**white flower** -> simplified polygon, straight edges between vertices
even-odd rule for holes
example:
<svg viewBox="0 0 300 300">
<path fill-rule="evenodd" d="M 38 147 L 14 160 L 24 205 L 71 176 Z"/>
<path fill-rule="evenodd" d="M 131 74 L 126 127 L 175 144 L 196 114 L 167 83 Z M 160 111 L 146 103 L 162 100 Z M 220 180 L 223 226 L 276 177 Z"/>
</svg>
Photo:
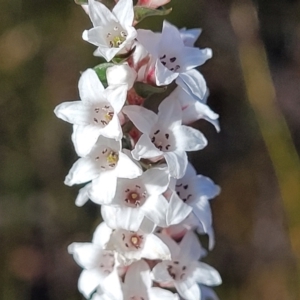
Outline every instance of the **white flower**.
<svg viewBox="0 0 300 300">
<path fill-rule="evenodd" d="M 178 101 L 168 96 L 160 105 L 158 115 L 151 111 L 141 107 L 133 105 L 124 107 L 123 112 L 128 115 L 128 116 L 137 128 L 143 133 L 132 152 L 133 158 L 140 160 L 141 158 L 158 159 L 164 157 L 168 165 L 169 170 L 171 177 L 179 178 L 183 176 L 185 172 L 187 164 L 187 156 L 185 151 L 192 151 L 199 150 L 205 147 L 207 142 L 204 136 L 197 130 L 187 126 L 181 125 L 181 108 Z"/>
<path fill-rule="evenodd" d="M 161 239 L 152 233 L 146 233 L 142 230 L 134 231 L 130 231 L 122 229 L 115 229 L 111 231 L 110 238 L 105 248 L 108 250 L 116 251 L 117 255 L 118 262 L 123 263 L 121 264 L 129 265 L 133 262 L 139 260 L 143 258 L 154 260 L 155 259 L 170 259 L 170 251 L 168 247 L 161 241 Z"/>
<path fill-rule="evenodd" d="M 204 263 L 198 261 L 202 252 L 202 248 L 196 235 L 191 230 L 185 234 L 178 247 L 175 242 L 170 248 L 172 251 L 172 260 L 164 261 L 160 262 L 153 268 L 152 272 L 154 280 L 160 283 L 173 283 L 179 294 L 186 300 L 200 300 L 200 289 L 197 283 L 211 286 L 212 285 L 218 285 L 222 282 L 219 274 L 215 269 Z"/>
<path fill-rule="evenodd" d="M 161 299 L 170 300 L 175 300 L 179 299 L 177 295 L 170 292 L 161 288 L 156 287 L 152 287 L 152 280 L 150 276 L 150 269 L 148 265 L 145 261 L 141 260 L 130 265 L 127 271 L 124 279 L 124 283 L 119 282 L 121 281 L 111 280 L 110 282 L 106 281 L 108 284 L 99 288 L 97 293 L 93 296 L 92 300 L 163 300 Z"/>
<path fill-rule="evenodd" d="M 72 243 L 68 248 L 68 252 L 73 255 L 75 261 L 84 269 L 79 277 L 78 286 L 79 291 L 88 299 L 100 284 L 104 284 L 105 286 L 107 276 L 115 276 L 111 273 L 117 272 L 116 265 L 115 256 L 114 251 L 104 250 L 104 246 L 108 240 L 110 232 L 107 228 L 103 222 L 96 229 L 92 243 Z M 98 237 L 101 236 L 101 239 Z"/>
<path fill-rule="evenodd" d="M 116 193 L 113 199 L 109 199 L 110 201 L 105 202 L 101 209 L 103 220 L 111 227 L 122 228 L 128 230 L 138 230 L 145 216 L 156 225 L 161 226 L 165 224 L 166 215 L 168 207 L 168 203 L 165 198 L 161 195 L 167 189 L 169 182 L 169 175 L 166 168 L 153 168 L 146 171 L 139 177 L 132 179 L 118 179 L 117 184 Z"/>
<path fill-rule="evenodd" d="M 182 201 L 193 208 L 193 213 L 202 224 L 204 233 L 214 233 L 211 229 L 212 225 L 212 215 L 209 200 L 217 196 L 220 192 L 220 187 L 214 183 L 211 179 L 202 175 L 198 175 L 192 165 L 189 162 L 185 175 L 181 179 L 177 180 L 175 188 L 177 194 Z M 210 248 L 214 245 L 211 243 Z M 213 235 L 211 238 L 213 242 Z"/>
<path fill-rule="evenodd" d="M 89 0 L 89 15 L 94 27 L 92 29 L 84 31 L 83 35 L 83 39 L 97 46 L 99 46 L 93 54 L 97 56 L 103 56 L 108 61 L 109 61 L 122 50 L 130 50 L 132 43 L 136 36 L 136 29 L 132 26 L 134 18 L 133 5 L 132 0 L 119 0 L 111 12 L 106 6 L 99 2 L 94 0 Z"/>
<path fill-rule="evenodd" d="M 100 136 L 91 151 L 88 155 L 77 160 L 72 167 L 65 179 L 65 184 L 71 186 L 74 184 L 79 184 L 92 181 L 91 185 L 83 191 L 87 192 L 87 190 L 92 194 L 102 193 L 103 197 L 107 198 L 111 198 L 114 196 L 118 177 L 123 178 L 133 178 L 141 175 L 142 171 L 128 156 L 121 151 L 121 142 L 110 139 Z M 85 198 L 86 193 L 83 193 L 83 200 Z"/>
<path fill-rule="evenodd" d="M 213 112 L 210 108 L 206 103 L 208 95 L 208 91 L 205 95 L 203 99 L 196 99 L 179 86 L 168 96 L 177 99 L 180 103 L 182 110 L 182 124 L 189 124 L 200 119 L 204 119 L 214 125 L 217 131 L 220 131 L 219 123 L 218 121 L 219 115 Z"/>
<path fill-rule="evenodd" d="M 176 79 L 176 83 L 189 92 L 201 99 L 205 94 L 207 89 L 205 80 L 201 74 L 193 69 L 196 67 L 204 64 L 206 60 L 212 57 L 212 51 L 208 48 L 202 50 L 197 48 L 185 46 L 180 33 L 176 27 L 165 21 L 164 20 L 162 34 L 153 33 L 149 30 L 145 30 L 139 29 L 137 39 L 149 52 L 156 60 L 155 65 L 156 85 L 167 85 Z"/>
<path fill-rule="evenodd" d="M 122 131 L 119 120 L 118 115 L 122 108 L 125 102 L 127 93 L 127 88 L 123 85 L 112 87 L 105 89 L 104 88 L 95 71 L 91 69 L 87 69 L 82 75 L 79 81 L 79 92 L 81 101 L 64 102 L 57 106 L 54 111 L 57 116 L 65 121 L 74 124 L 74 131 L 72 137 L 76 152 L 79 156 L 83 156 L 89 153 L 100 135 L 118 140 L 122 138 Z"/>
</svg>

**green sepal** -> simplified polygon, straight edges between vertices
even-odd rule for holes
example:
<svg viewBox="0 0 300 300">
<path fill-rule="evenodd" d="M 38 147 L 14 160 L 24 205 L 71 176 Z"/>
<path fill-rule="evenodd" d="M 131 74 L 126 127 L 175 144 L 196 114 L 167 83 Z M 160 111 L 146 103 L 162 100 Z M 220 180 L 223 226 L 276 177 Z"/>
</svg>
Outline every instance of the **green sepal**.
<svg viewBox="0 0 300 300">
<path fill-rule="evenodd" d="M 172 10 L 172 8 L 167 9 L 163 7 L 159 8 L 161 9 L 156 9 L 140 6 L 134 6 L 134 18 L 137 23 L 141 21 L 145 18 L 151 16 L 164 16 L 169 14 Z"/>
<path fill-rule="evenodd" d="M 143 98 L 147 98 L 149 96 L 156 93 L 162 93 L 166 91 L 167 90 L 167 86 L 159 87 L 153 86 L 146 83 L 140 82 L 135 82 L 133 86 L 135 90 L 135 91 L 139 96 Z"/>
<path fill-rule="evenodd" d="M 75 3 L 79 5 L 81 5 L 88 4 L 88 0 L 74 0 Z"/>
<path fill-rule="evenodd" d="M 118 64 L 122 63 L 128 59 L 134 52 L 136 48 L 136 46 L 134 46 L 131 50 L 123 54 L 116 55 L 112 60 L 113 62 Z"/>
<path fill-rule="evenodd" d="M 105 89 L 108 86 L 106 74 L 106 70 L 110 67 L 114 66 L 114 64 L 112 63 L 103 63 L 98 65 L 93 68 L 95 71 L 97 75 L 104 87 Z"/>
</svg>

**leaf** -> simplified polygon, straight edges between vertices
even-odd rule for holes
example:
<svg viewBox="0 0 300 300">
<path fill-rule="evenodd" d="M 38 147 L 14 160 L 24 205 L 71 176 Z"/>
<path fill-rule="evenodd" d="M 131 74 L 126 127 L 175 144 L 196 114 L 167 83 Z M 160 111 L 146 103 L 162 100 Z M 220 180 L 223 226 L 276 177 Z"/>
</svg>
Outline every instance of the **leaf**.
<svg viewBox="0 0 300 300">
<path fill-rule="evenodd" d="M 135 6 L 134 8 L 134 12 L 135 18 L 134 18 L 136 22 L 137 23 L 141 21 L 145 18 L 151 16 L 164 16 L 169 14 L 172 10 L 172 8 L 167 9 L 162 7 L 161 9 L 156 9 L 140 6 Z"/>
<path fill-rule="evenodd" d="M 97 73 L 98 77 L 105 88 L 108 86 L 106 74 L 106 70 L 110 67 L 114 66 L 114 64 L 112 63 L 103 63 L 94 67 L 95 72 Z"/>
<path fill-rule="evenodd" d="M 158 87 L 150 85 L 146 83 L 140 82 L 135 82 L 133 86 L 137 94 L 143 98 L 146 98 L 151 95 L 157 93 L 162 93 L 166 91 L 167 90 L 167 86 L 162 87 Z"/>
</svg>

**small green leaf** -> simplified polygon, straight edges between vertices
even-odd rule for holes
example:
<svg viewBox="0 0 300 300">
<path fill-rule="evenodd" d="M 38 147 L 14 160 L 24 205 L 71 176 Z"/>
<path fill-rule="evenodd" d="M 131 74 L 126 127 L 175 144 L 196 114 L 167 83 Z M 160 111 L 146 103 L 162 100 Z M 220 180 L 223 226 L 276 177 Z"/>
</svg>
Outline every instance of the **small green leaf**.
<svg viewBox="0 0 300 300">
<path fill-rule="evenodd" d="M 114 63 L 118 63 L 118 64 L 123 62 L 127 60 L 134 52 L 136 48 L 136 46 L 134 46 L 131 50 L 123 54 L 116 55 L 112 60 Z"/>
<path fill-rule="evenodd" d="M 79 5 L 81 5 L 88 4 L 88 0 L 74 0 L 75 3 Z"/>
<path fill-rule="evenodd" d="M 143 98 L 146 98 L 151 95 L 157 93 L 162 93 L 166 91 L 167 90 L 167 86 L 159 87 L 154 86 L 141 82 L 135 82 L 133 86 L 137 94 Z"/>
<path fill-rule="evenodd" d="M 105 88 L 108 86 L 107 80 L 106 73 L 107 68 L 114 66 L 114 64 L 112 63 L 103 63 L 94 67 L 95 72 L 97 73 L 98 77 Z"/>
<path fill-rule="evenodd" d="M 164 16 L 169 14 L 172 10 L 172 8 L 167 9 L 162 7 L 163 8 L 158 9 L 154 9 L 146 7 L 140 6 L 135 6 L 134 8 L 134 12 L 135 20 L 137 23 L 141 21 L 145 18 L 151 16 Z"/>
</svg>

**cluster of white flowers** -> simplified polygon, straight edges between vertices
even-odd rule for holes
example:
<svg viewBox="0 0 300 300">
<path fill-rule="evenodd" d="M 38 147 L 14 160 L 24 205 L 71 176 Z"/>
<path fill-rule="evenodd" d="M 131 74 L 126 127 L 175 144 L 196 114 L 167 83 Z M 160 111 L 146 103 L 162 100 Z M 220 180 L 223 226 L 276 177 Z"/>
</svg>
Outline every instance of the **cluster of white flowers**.
<svg viewBox="0 0 300 300">
<path fill-rule="evenodd" d="M 107 61 L 82 73 L 79 82 L 80 101 L 63 102 L 55 108 L 56 117 L 73 124 L 72 140 L 79 158 L 74 164 L 65 179 L 67 185 L 87 183 L 78 193 L 75 205 L 82 206 L 89 200 L 101 206 L 101 214 L 104 221 L 96 228 L 91 243 L 72 243 L 68 249 L 76 261 L 83 269 L 78 282 L 79 291 L 88 299 L 99 300 L 140 300 L 183 299 L 192 300 L 218 299 L 210 286 L 220 285 L 221 281 L 219 273 L 209 265 L 198 260 L 207 254 L 194 231 L 209 235 L 209 250 L 215 246 L 211 212 L 209 200 L 218 195 L 221 189 L 210 179 L 197 173 L 188 160 L 186 151 L 202 150 L 207 144 L 207 140 L 200 131 L 187 125 L 201 118 L 211 122 L 219 131 L 218 116 L 206 104 L 208 92 L 204 78 L 195 68 L 213 56 L 211 49 L 199 49 L 193 46 L 200 33 L 200 29 L 179 29 L 164 20 L 162 33 L 155 33 L 149 30 L 135 29 L 135 25 L 144 17 L 151 15 L 163 15 L 171 11 L 161 7 L 170 0 L 140 0 L 134 7 L 132 0 L 120 0 L 115 2 L 112 10 L 97 0 L 89 0 L 83 7 L 92 21 L 93 28 L 83 32 L 83 39 L 97 46 L 94 55 L 103 57 Z M 157 114 L 143 105 L 149 96 L 163 91 L 169 95 L 160 103 Z"/>
</svg>

